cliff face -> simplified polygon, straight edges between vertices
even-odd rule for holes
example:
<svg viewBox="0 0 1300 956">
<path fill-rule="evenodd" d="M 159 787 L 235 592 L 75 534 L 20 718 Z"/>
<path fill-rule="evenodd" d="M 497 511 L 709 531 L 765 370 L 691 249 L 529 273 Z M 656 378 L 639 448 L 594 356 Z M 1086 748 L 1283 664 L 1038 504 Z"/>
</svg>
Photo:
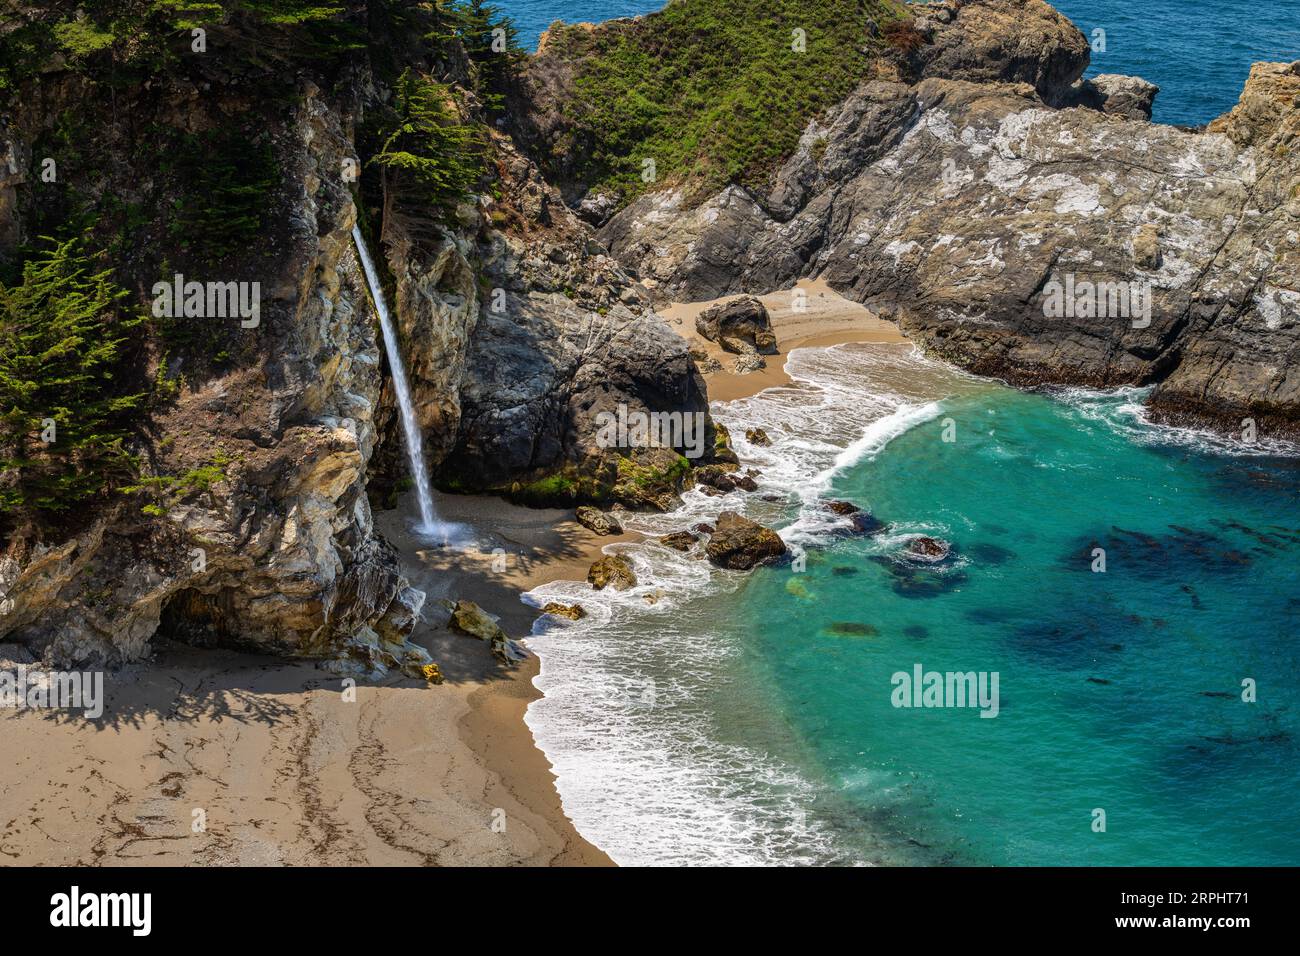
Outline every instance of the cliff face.
<svg viewBox="0 0 1300 956">
<path fill-rule="evenodd" d="M 598 244 L 508 137 L 493 136 L 498 194 L 462 204 L 457 213 L 462 227 L 429 247 L 413 240 L 401 224 L 419 211 L 396 209 L 385 236 L 390 265 L 397 280 L 397 312 L 405 341 L 422 425 L 431 439 L 430 457 L 439 480 L 454 488 L 502 491 L 537 503 L 608 499 L 615 491 L 618 451 L 601 447 L 597 439 L 599 413 L 618 409 L 709 414 L 705 388 L 684 343 L 652 310 L 648 296 Z"/>
<path fill-rule="evenodd" d="M 1277 435 L 1300 433 L 1300 155 L 1296 150 L 1300 64 L 1256 64 L 1236 110 L 1199 132 L 1143 122 L 1154 88 L 1113 77 L 1077 84 L 1089 56 L 1085 38 L 1045 4 L 1032 0 L 970 0 L 916 8 L 916 49 L 897 59 L 897 76 L 878 70 L 840 105 L 810 123 L 799 146 L 762 192 L 729 187 L 697 204 L 672 186 L 643 196 L 615 215 L 599 232 L 600 239 L 659 299 L 700 300 L 737 292 L 766 293 L 805 277 L 824 277 L 836 290 L 892 315 L 923 346 L 969 369 L 1020 384 L 1156 384 L 1150 402 L 1172 419 L 1238 427 L 1245 416 Z M 1088 293 L 1112 301 L 1089 305 Z"/>
<path fill-rule="evenodd" d="M 141 658 L 161 624 L 174 636 L 205 642 L 229 642 L 286 653 L 328 656 L 414 670 L 428 661 L 425 651 L 406 642 L 424 599 L 400 575 L 395 556 L 373 530 L 366 490 L 366 469 L 377 439 L 374 417 L 383 377 L 375 327 L 349 234 L 357 212 L 339 174 L 353 147 L 338 114 L 308 85 L 283 132 L 284 184 L 291 212 L 276 238 L 280 250 L 274 272 L 264 276 L 261 322 L 255 331 L 260 359 L 182 391 L 172 405 L 155 411 L 149 426 L 159 440 L 149 451 L 161 471 L 200 465 L 222 452 L 225 476 L 202 491 L 166 501 L 158 515 L 143 514 L 138 500 L 110 501 L 89 527 L 67 540 L 49 540 L 54 535 L 11 539 L 3 564 L 4 602 L 0 633 L 57 663 L 114 663 Z"/>
<path fill-rule="evenodd" d="M 0 127 L 0 259 L 22 256 L 41 228 L 64 211 L 43 188 L 37 172 L 76 103 L 102 117 L 84 151 L 101 173 L 90 175 L 80 154 L 58 152 L 61 187 L 101 216 L 90 232 L 127 292 L 126 310 L 148 311 L 152 283 L 182 270 L 188 279 L 254 280 L 261 286 L 261 319 L 250 329 L 231 319 L 151 320 L 117 373 L 153 386 L 127 447 L 140 465 L 137 488 L 111 487 L 50 524 L 0 514 L 0 642 L 14 642 L 58 665 L 115 664 L 147 657 L 155 635 L 325 659 L 341 672 L 380 673 L 392 668 L 427 677 L 428 653 L 410 641 L 425 597 L 402 577 L 395 552 L 374 530 L 370 501 L 407 472 L 375 313 L 349 236 L 365 195 L 372 255 L 382 261 L 434 476 L 460 489 L 511 491 L 545 502 L 614 496 L 621 452 L 597 444 L 595 413 L 618 404 L 645 411 L 708 411 L 704 388 L 684 345 L 650 309 L 647 298 L 502 135 L 488 134 L 479 184 L 455 209 L 439 211 L 381 183 L 368 166 L 356 177 L 367 128 L 393 104 L 393 70 L 374 67 L 367 56 L 349 53 L 285 86 L 280 69 L 230 56 L 189 59 L 130 90 L 54 60 L 29 82 Z M 473 69 L 458 43 L 423 44 L 424 29 L 399 50 L 380 34 L 378 47 L 432 76 L 451 77 L 446 89 L 468 122 L 486 130 Z M 264 150 L 274 174 L 239 211 L 261 223 L 215 253 L 197 241 L 225 226 L 210 198 L 228 185 L 203 168 L 231 173 Z M 217 185 L 176 195 L 179 167 L 170 146 L 239 129 L 225 156 L 199 153 L 197 180 Z M 348 15 L 364 24 L 368 4 L 352 0 Z M 251 189 L 238 183 L 221 196 L 247 197 Z M 256 53 L 274 59 L 281 47 L 267 42 Z M 168 217 L 191 202 L 201 215 Z M 3 480 L 24 481 L 20 468 Z"/>
</svg>

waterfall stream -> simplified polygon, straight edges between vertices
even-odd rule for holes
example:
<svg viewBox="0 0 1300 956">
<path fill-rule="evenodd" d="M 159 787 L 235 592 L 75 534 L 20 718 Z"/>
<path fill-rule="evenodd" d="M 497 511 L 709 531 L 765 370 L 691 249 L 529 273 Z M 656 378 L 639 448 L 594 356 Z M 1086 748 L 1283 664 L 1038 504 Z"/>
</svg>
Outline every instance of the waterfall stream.
<svg viewBox="0 0 1300 956">
<path fill-rule="evenodd" d="M 358 226 L 353 226 L 352 234 L 377 313 L 378 312 L 390 368 L 399 403 L 401 419 L 410 468 L 417 492 L 421 520 L 416 532 L 432 535 L 444 529 L 435 512 L 428 472 L 424 458 L 421 434 L 416 416 L 394 325 L 385 300 L 378 275 Z"/>
</svg>

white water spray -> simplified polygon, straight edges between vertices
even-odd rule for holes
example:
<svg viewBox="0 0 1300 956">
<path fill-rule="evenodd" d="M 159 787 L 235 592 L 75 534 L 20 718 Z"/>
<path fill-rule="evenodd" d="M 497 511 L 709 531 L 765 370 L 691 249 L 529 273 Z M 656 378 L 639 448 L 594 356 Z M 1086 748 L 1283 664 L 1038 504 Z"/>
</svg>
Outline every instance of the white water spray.
<svg viewBox="0 0 1300 956">
<path fill-rule="evenodd" d="M 415 529 L 422 534 L 433 535 L 445 528 L 437 517 L 433 502 L 429 478 L 423 455 L 422 440 L 394 327 L 381 287 L 377 273 L 358 226 L 354 225 L 352 233 L 374 304 L 379 316 L 390 368 L 397 394 L 410 468 L 416 487 L 422 523 Z"/>
</svg>

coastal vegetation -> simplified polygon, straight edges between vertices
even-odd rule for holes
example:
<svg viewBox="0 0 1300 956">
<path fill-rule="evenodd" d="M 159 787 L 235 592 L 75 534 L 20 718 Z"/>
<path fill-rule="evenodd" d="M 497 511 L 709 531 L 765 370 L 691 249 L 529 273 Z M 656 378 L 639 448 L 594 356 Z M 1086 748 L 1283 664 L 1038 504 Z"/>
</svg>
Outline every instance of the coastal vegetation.
<svg viewBox="0 0 1300 956">
<path fill-rule="evenodd" d="M 677 0 L 658 12 L 634 21 L 621 21 L 595 28 L 581 25 L 556 26 L 547 36 L 545 55 L 562 60 L 574 70 L 574 96 L 567 106 L 566 119 L 574 125 L 574 141 L 591 145 L 568 158 L 577 163 L 577 177 L 595 191 L 613 194 L 623 203 L 666 182 L 686 184 L 692 193 L 703 193 L 730 183 L 760 187 L 795 147 L 810 118 L 840 101 L 858 84 L 887 45 L 882 32 L 909 20 L 904 4 L 886 0 L 824 0 L 813 5 L 794 0 Z"/>
<path fill-rule="evenodd" d="M 34 520 L 74 509 L 87 498 L 130 476 L 134 466 L 125 447 L 129 418 L 143 403 L 145 393 L 128 390 L 119 371 L 131 339 L 143 320 L 123 307 L 128 293 L 113 281 L 110 270 L 97 270 L 80 239 L 51 242 L 24 264 L 20 281 L 0 287 L 0 474 L 0 508 L 10 520 Z"/>
</svg>

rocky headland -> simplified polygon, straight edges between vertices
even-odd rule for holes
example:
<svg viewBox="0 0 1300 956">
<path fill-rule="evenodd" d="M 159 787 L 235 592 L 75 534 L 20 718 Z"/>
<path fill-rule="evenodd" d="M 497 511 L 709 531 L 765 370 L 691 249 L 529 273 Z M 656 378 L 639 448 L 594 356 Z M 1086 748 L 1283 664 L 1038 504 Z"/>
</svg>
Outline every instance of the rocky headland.
<svg viewBox="0 0 1300 956">
<path fill-rule="evenodd" d="M 888 41 L 845 99 L 808 120 L 794 149 L 763 178 L 710 190 L 686 178 L 649 187 L 619 208 L 571 183 L 572 199 L 599 224 L 598 238 L 660 303 L 768 293 L 811 277 L 897 321 L 906 334 L 934 354 L 976 372 L 1023 385 L 1152 385 L 1151 408 L 1167 420 L 1239 431 L 1247 417 L 1263 432 L 1280 437 L 1300 434 L 1300 295 L 1295 278 L 1300 261 L 1300 64 L 1255 64 L 1236 108 L 1203 129 L 1181 129 L 1148 122 L 1155 87 L 1141 79 L 1106 75 L 1082 82 L 1091 49 L 1082 33 L 1041 0 L 957 0 L 912 7 L 908 26 L 882 32 Z M 564 62 L 565 45 L 554 42 L 526 68 L 536 114 L 522 120 L 527 135 L 553 143 L 574 135 L 552 103 L 568 83 L 578 90 L 591 64 Z M 1054 308 L 1052 293 L 1068 282 L 1103 302 Z M 599 29 L 626 32 L 636 28 L 618 22 Z M 653 31 L 654 15 L 639 28 Z"/>
</svg>

